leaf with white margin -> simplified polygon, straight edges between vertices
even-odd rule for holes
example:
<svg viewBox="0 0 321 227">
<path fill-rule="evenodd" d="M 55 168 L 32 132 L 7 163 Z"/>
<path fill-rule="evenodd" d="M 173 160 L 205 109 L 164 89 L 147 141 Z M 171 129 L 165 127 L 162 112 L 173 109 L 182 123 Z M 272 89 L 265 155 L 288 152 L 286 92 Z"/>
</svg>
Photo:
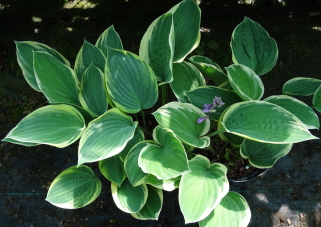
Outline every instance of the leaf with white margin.
<svg viewBox="0 0 321 227">
<path fill-rule="evenodd" d="M 208 216 L 213 209 L 218 205 L 223 197 L 228 193 L 229 189 L 229 183 L 227 177 L 226 178 L 227 169 L 225 166 L 219 163 L 215 163 L 211 165 L 209 160 L 205 157 L 201 155 L 196 155 L 193 159 L 189 161 L 189 164 L 191 171 L 183 175 L 182 176 L 179 188 L 179 201 L 180 207 L 184 217 L 186 224 L 199 221 L 203 219 Z"/>
<path fill-rule="evenodd" d="M 140 130 L 136 129 L 133 138 L 130 140 L 129 140 L 125 148 L 119 153 L 119 157 L 122 162 L 125 162 L 125 159 L 127 155 L 132 148 L 132 147 L 138 143 L 143 141 L 145 138 L 144 133 Z"/>
<path fill-rule="evenodd" d="M 98 164 L 100 171 L 103 175 L 105 177 L 109 180 L 117 184 L 117 185 L 121 185 L 124 180 L 125 180 L 126 176 L 126 174 L 124 170 L 124 165 L 122 161 L 120 159 L 118 155 L 116 155 L 99 161 Z"/>
<path fill-rule="evenodd" d="M 142 220 L 157 220 L 163 204 L 163 195 L 162 190 L 152 187 L 154 186 L 147 185 L 148 191 L 148 195 L 147 200 L 145 204 L 139 212 L 135 213 L 131 213 L 132 216 L 137 219 Z"/>
<path fill-rule="evenodd" d="M 150 144 L 146 143 L 146 145 L 141 151 L 139 155 L 138 162 L 139 167 L 146 173 L 151 173 L 155 175 L 159 179 L 168 179 L 176 177 L 183 174 L 189 170 L 188 161 L 184 147 L 180 141 L 171 130 L 157 126 L 153 132 L 153 138 L 156 143 Z"/>
<path fill-rule="evenodd" d="M 244 197 L 238 193 L 230 191 L 221 201 L 219 205 L 204 219 L 199 222 L 199 227 L 211 227 L 215 226 L 234 227 L 245 227 L 249 224 L 251 217 L 251 212 L 248 204 Z"/>
<path fill-rule="evenodd" d="M 321 112 L 321 85 L 316 91 L 313 97 L 313 101 L 312 99 L 313 105 L 313 109 L 314 107 L 317 111 Z"/>
<path fill-rule="evenodd" d="M 111 185 L 112 196 L 117 207 L 123 211 L 127 213 L 136 213 L 140 211 L 146 203 L 148 195 L 148 190 L 146 185 L 144 184 L 135 187 L 130 183 L 128 179 L 125 179 L 123 183 L 119 186 L 116 184 L 112 182 Z"/>
<path fill-rule="evenodd" d="M 229 65 L 231 66 L 225 68 L 227 72 L 227 76 L 230 84 L 235 92 L 238 94 L 241 99 L 245 101 L 256 100 L 260 100 L 264 93 L 264 86 L 259 76 L 257 76 L 253 70 L 246 66 L 241 64 L 237 65 L 233 64 L 235 65 Z"/>
<path fill-rule="evenodd" d="M 159 179 L 155 176 L 151 174 L 148 174 L 147 178 L 145 179 L 145 183 L 148 184 L 149 184 L 157 188 L 162 189 L 166 191 L 172 191 L 179 187 L 180 179 L 181 181 L 181 176 L 180 176 L 173 178 L 169 179 L 165 179 L 161 180 Z"/>
<path fill-rule="evenodd" d="M 306 96 L 313 95 L 321 85 L 321 80 L 313 78 L 300 77 L 296 77 L 287 81 L 284 85 L 282 90 L 283 92 L 283 94 L 290 95 L 299 95 Z"/>
<path fill-rule="evenodd" d="M 150 65 L 153 70 L 158 81 L 165 83 L 170 83 L 173 79 L 173 75 L 172 68 L 174 53 L 175 38 L 174 33 L 173 18 L 171 13 L 168 13 L 161 16 L 154 20 L 145 33 L 142 39 L 140 44 L 139 55 L 142 59 Z"/>
<path fill-rule="evenodd" d="M 61 208 L 68 209 L 74 209 L 83 207 L 89 204 L 95 200 L 99 195 L 101 191 L 102 186 L 100 181 L 95 175 L 93 171 L 87 166 L 82 165 L 80 166 L 74 166 L 69 168 L 65 170 L 57 176 L 50 186 L 47 195 L 46 200 L 56 206 Z"/>
<path fill-rule="evenodd" d="M 87 162 L 93 162 L 105 159 L 106 158 L 111 157 L 121 152 L 126 145 L 129 140 L 133 137 L 137 124 L 137 122 L 133 122 L 132 118 L 115 108 L 109 110 L 104 114 L 98 118 L 94 120 L 89 123 L 81 138 L 79 143 L 78 156 L 78 165 Z"/>
<path fill-rule="evenodd" d="M 96 42 L 95 46 L 99 48 L 105 56 L 107 59 L 108 57 L 108 47 L 115 49 L 118 49 L 123 50 L 123 45 L 118 33 L 115 30 L 113 25 L 112 25 L 104 31 L 100 36 Z"/>
<path fill-rule="evenodd" d="M 4 141 L 12 142 L 19 143 L 17 142 L 36 144 L 46 144 L 61 148 L 65 147 L 71 144 L 77 140 L 82 134 L 85 128 L 85 124 L 83 116 L 74 107 L 67 105 L 62 104 L 58 105 L 51 105 L 39 108 L 28 115 L 19 122 L 16 127 L 11 130 L 3 140 Z"/>
<path fill-rule="evenodd" d="M 208 147 L 210 143 L 210 138 L 203 135 L 207 134 L 210 128 L 210 119 L 205 119 L 202 123 L 198 124 L 197 121 L 199 118 L 207 116 L 202 111 L 193 105 L 188 103 L 170 102 L 157 110 L 156 112 L 152 113 L 157 121 L 162 127 L 166 128 L 171 129 L 174 133 L 182 142 L 192 146 L 201 148 Z"/>
<path fill-rule="evenodd" d="M 257 168 L 269 168 L 273 167 L 273 166 L 279 158 L 283 157 L 289 153 L 292 147 L 292 144 L 281 144 L 263 143 L 251 140 L 245 139 L 240 149 L 240 153 L 243 158 L 248 159 L 251 165 Z"/>
</svg>

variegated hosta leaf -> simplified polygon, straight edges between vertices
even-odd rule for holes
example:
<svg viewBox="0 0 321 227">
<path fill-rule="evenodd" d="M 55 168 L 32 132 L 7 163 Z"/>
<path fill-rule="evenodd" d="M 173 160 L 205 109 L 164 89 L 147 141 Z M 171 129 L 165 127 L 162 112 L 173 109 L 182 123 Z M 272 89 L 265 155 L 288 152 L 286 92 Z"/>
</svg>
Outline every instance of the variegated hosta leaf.
<svg viewBox="0 0 321 227">
<path fill-rule="evenodd" d="M 181 176 L 180 176 L 173 178 L 169 179 L 165 179 L 161 180 L 157 178 L 157 177 L 151 174 L 149 174 L 145 180 L 145 183 L 148 184 L 149 184 L 157 188 L 162 189 L 166 191 L 172 191 L 179 187 L 180 179 L 181 181 Z"/>
<path fill-rule="evenodd" d="M 82 134 L 85 128 L 85 123 L 83 118 L 79 111 L 68 105 L 62 105 L 51 105 L 39 108 L 28 115 L 19 122 L 16 127 L 11 130 L 3 140 L 6 141 L 21 144 L 46 144 L 61 148 L 69 145 L 76 141 Z"/>
<path fill-rule="evenodd" d="M 307 129 L 319 129 L 320 125 L 318 117 L 311 107 L 310 107 L 301 101 L 295 98 L 285 95 L 280 95 L 276 96 L 271 96 L 263 100 L 268 102 L 273 103 L 287 110 L 293 114 L 305 125 Z"/>
<path fill-rule="evenodd" d="M 201 155 L 196 155 L 193 159 L 189 161 L 189 164 L 191 171 L 183 175 L 182 176 L 179 188 L 179 202 L 181 210 L 184 216 L 185 224 L 199 221 L 203 219 L 208 216 L 213 209 L 218 205 L 223 197 L 228 193 L 229 189 L 229 185 L 227 177 L 226 178 L 227 169 L 225 166 L 219 163 L 215 163 L 211 165 L 209 160 L 205 157 Z"/>
<path fill-rule="evenodd" d="M 242 100 L 246 101 L 255 100 L 260 100 L 264 93 L 264 86 L 259 76 L 256 75 L 255 72 L 248 67 L 244 65 L 237 65 L 233 64 L 235 65 L 229 65 L 231 66 L 224 68 L 226 69 L 229 82 L 233 89 L 239 96 Z"/>
<path fill-rule="evenodd" d="M 321 80 L 313 78 L 297 77 L 292 79 L 291 79 L 284 84 L 283 89 L 283 94 L 290 95 L 299 95 L 306 96 L 313 95 L 319 87 L 321 84 Z"/>
<path fill-rule="evenodd" d="M 36 79 L 38 86 L 44 94 L 50 103 L 64 103 L 68 104 L 79 105 L 78 92 L 78 81 L 74 72 L 70 67 L 62 63 L 54 57 L 46 52 L 40 51 L 35 51 L 34 54 L 34 71 Z"/>
<path fill-rule="evenodd" d="M 196 55 L 189 58 L 189 61 L 198 68 L 203 75 L 209 78 L 217 85 L 219 85 L 223 83 L 228 81 L 228 79 L 226 75 L 222 70 L 219 65 L 214 62 L 208 58 L 203 56 L 200 56 Z"/>
<path fill-rule="evenodd" d="M 129 113 L 136 113 L 143 109 L 151 108 L 156 102 L 158 98 L 158 89 L 155 75 L 152 69 L 141 58 L 134 54 L 126 51 L 110 49 L 108 53 L 112 55 L 108 60 L 106 66 L 106 73 L 105 71 L 108 94 L 117 107 L 123 111 Z"/>
<path fill-rule="evenodd" d="M 105 56 L 107 59 L 108 57 L 108 47 L 115 49 L 118 49 L 123 50 L 123 47 L 122 42 L 118 34 L 115 30 L 113 25 L 112 25 L 108 28 L 101 34 L 96 43 L 95 46 L 99 48 Z"/>
<path fill-rule="evenodd" d="M 145 204 L 139 212 L 135 213 L 131 213 L 132 216 L 137 219 L 144 220 L 157 220 L 163 204 L 163 195 L 162 190 L 152 187 L 154 186 L 147 185 L 148 191 L 148 195 L 147 200 Z"/>
<path fill-rule="evenodd" d="M 39 143 L 35 143 L 23 142 L 17 140 L 13 140 L 15 139 L 5 137 L 2 141 L 10 142 L 11 143 L 20 145 L 24 146 L 29 147 L 40 145 Z"/>
<path fill-rule="evenodd" d="M 119 186 L 116 184 L 112 182 L 111 185 L 112 196 L 117 207 L 123 211 L 127 213 L 136 213 L 140 211 L 146 203 L 148 195 L 148 190 L 146 185 L 144 184 L 135 187 L 130 183 L 128 179 L 125 179 L 123 183 Z"/>
<path fill-rule="evenodd" d="M 211 227 L 215 226 L 234 227 L 245 227 L 249 224 L 251 217 L 251 212 L 249 206 L 247 202 L 243 196 L 235 192 L 230 191 L 221 201 L 219 205 L 204 219 L 199 222 L 199 227 Z"/>
<path fill-rule="evenodd" d="M 204 78 L 201 73 L 197 70 L 197 68 L 190 63 L 184 61 L 180 63 L 174 63 L 173 66 L 173 75 L 174 79 L 170 84 L 170 86 L 177 99 L 179 102 L 188 103 L 189 101 L 186 95 L 186 93 L 206 84 Z"/>
<path fill-rule="evenodd" d="M 105 68 L 106 59 L 103 53 L 99 48 L 92 44 L 84 40 L 83 46 L 82 46 L 77 55 L 75 63 L 74 70 L 76 74 L 79 81 L 82 81 L 82 76 L 85 71 L 92 63 L 97 67 L 98 67 L 103 73 Z"/>
<path fill-rule="evenodd" d="M 101 115 L 106 112 L 108 108 L 107 93 L 104 83 L 105 83 L 104 78 L 104 73 L 92 63 L 84 73 L 82 79 L 80 88 L 79 99 L 83 107 L 88 111 L 94 116 L 97 117 Z"/>
<path fill-rule="evenodd" d="M 95 175 L 93 171 L 87 166 L 82 165 L 80 166 L 74 166 L 69 168 L 65 170 L 55 178 L 50 187 L 47 194 L 46 200 L 56 206 L 61 208 L 70 209 L 74 209 L 83 207 L 91 203 L 97 198 L 101 191 L 102 186 L 100 181 Z"/>
<path fill-rule="evenodd" d="M 313 98 L 313 109 L 314 107 L 317 111 L 321 112 L 321 85 L 316 91 Z"/>
<path fill-rule="evenodd" d="M 285 109 L 274 104 L 263 101 L 246 101 L 244 102 L 234 104 L 227 109 L 220 120 L 223 128 L 228 132 L 250 139 L 262 142 L 282 144 L 294 143 L 318 138 L 311 134 L 302 122 L 294 115 Z"/>
<path fill-rule="evenodd" d="M 42 51 L 47 53 L 51 55 L 61 62 L 62 63 L 68 66 L 70 66 L 70 62 L 66 59 L 59 53 L 55 50 L 44 44 L 36 42 L 30 41 L 19 42 L 15 42 L 17 50 L 16 51 L 18 63 L 22 70 L 22 72 L 26 80 L 30 86 L 34 89 L 38 91 L 41 91 L 37 83 L 34 72 L 33 63 L 33 52 L 36 51 Z"/>
<path fill-rule="evenodd" d="M 146 146 L 141 150 L 138 161 L 138 164 L 145 173 L 152 173 L 160 179 L 168 179 L 176 177 L 189 171 L 188 162 L 187 158 L 186 153 L 182 144 L 172 131 L 168 129 L 157 126 L 153 132 L 153 139 L 158 144 L 150 143 L 146 143 Z"/>
<path fill-rule="evenodd" d="M 175 35 L 175 45 L 174 58 L 174 62 L 180 62 L 184 60 L 184 58 L 198 46 L 200 41 L 200 23 L 201 11 L 195 1 L 191 0 L 185 0 L 176 5 L 171 9 L 167 12 L 173 14 L 174 29 Z"/>
<path fill-rule="evenodd" d="M 245 139 L 241 147 L 240 152 L 241 156 L 244 158 L 248 158 L 250 164 L 258 168 L 271 168 L 275 164 L 278 159 L 284 156 L 289 153 L 292 147 L 292 144 L 279 144 L 263 143 L 251 140 Z"/>
<path fill-rule="evenodd" d="M 124 165 L 122 161 L 120 159 L 118 155 L 117 155 L 101 160 L 98 162 L 100 171 L 107 179 L 113 182 L 118 185 L 121 185 L 124 180 L 125 180 L 126 176 L 126 174 L 124 170 Z"/>
<path fill-rule="evenodd" d="M 105 159 L 113 156 L 121 152 L 126 145 L 129 140 L 133 137 L 137 123 L 138 122 L 133 122 L 131 117 L 125 114 L 116 108 L 108 110 L 105 114 L 89 123 L 81 138 L 79 143 L 78 156 L 78 165 L 87 162 L 93 162 Z"/>
<path fill-rule="evenodd" d="M 192 146 L 201 148 L 208 147 L 210 143 L 210 138 L 204 135 L 208 133 L 210 127 L 210 123 L 209 119 L 205 119 L 202 123 L 198 124 L 197 121 L 200 118 L 206 116 L 202 111 L 193 105 L 188 103 L 171 102 L 159 108 L 156 112 L 153 113 L 155 118 L 160 125 L 165 128 L 171 129 L 178 138 L 183 142 Z"/>
<path fill-rule="evenodd" d="M 153 70 L 158 81 L 165 83 L 169 83 L 173 80 L 172 63 L 173 65 L 174 49 L 175 41 L 173 20 L 172 13 L 167 13 L 157 18 L 149 27 L 145 33 L 142 39 L 140 44 L 139 55 L 142 59 L 150 65 Z"/>
<path fill-rule="evenodd" d="M 132 147 L 138 143 L 143 141 L 145 138 L 144 134 L 141 130 L 137 130 L 136 128 L 133 138 L 130 140 L 129 140 L 125 148 L 119 153 L 119 157 L 122 162 L 125 162 L 125 159 L 128 153 L 131 149 Z"/>
<path fill-rule="evenodd" d="M 201 109 L 204 109 L 204 104 L 212 104 L 215 97 L 220 97 L 223 102 L 225 103 L 224 105 L 217 108 L 215 114 L 214 112 L 212 116 L 211 114 L 211 119 L 218 120 L 224 110 L 231 105 L 235 103 L 243 101 L 241 99 L 234 91 L 228 90 L 213 86 L 201 86 L 203 87 L 199 87 L 192 91 L 186 93 L 187 96 L 192 104 Z"/>
<path fill-rule="evenodd" d="M 238 64 L 242 64 L 250 68 L 258 75 L 262 75 L 266 73 L 271 70 L 274 66 L 277 60 L 278 54 L 278 49 L 275 40 L 271 38 L 264 28 L 254 21 L 246 17 L 245 17 L 243 21 L 235 28 L 232 35 L 232 39 L 230 44 L 232 51 L 232 55 L 233 63 Z"/>
</svg>

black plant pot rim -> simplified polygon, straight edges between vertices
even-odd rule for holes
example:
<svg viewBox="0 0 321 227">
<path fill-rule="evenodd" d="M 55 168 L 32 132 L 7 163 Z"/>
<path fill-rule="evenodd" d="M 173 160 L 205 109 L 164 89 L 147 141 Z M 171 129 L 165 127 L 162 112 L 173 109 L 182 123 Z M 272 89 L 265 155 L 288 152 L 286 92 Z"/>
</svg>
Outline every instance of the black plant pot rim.
<svg viewBox="0 0 321 227">
<path fill-rule="evenodd" d="M 234 179 L 227 179 L 231 182 L 234 182 L 239 183 L 244 182 L 258 178 L 260 176 L 265 173 L 268 169 L 256 169 L 255 172 L 254 172 L 248 176 L 242 178 Z"/>
</svg>

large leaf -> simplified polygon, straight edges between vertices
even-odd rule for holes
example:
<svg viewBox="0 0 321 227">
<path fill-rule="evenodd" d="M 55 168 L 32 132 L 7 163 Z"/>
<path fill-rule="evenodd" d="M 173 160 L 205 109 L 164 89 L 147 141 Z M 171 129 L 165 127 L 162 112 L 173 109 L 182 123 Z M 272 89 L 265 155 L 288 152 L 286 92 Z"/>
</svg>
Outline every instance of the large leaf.
<svg viewBox="0 0 321 227">
<path fill-rule="evenodd" d="M 47 194 L 46 200 L 56 206 L 61 208 L 70 209 L 74 209 L 83 207 L 91 203 L 97 198 L 101 191 L 102 186 L 100 181 L 95 175 L 93 171 L 87 166 L 82 165 L 80 166 L 74 166 L 69 168 L 65 170 L 55 178 L 50 187 Z"/>
<path fill-rule="evenodd" d="M 227 169 L 225 166 L 219 163 L 215 163 L 211 165 L 209 160 L 205 157 L 200 155 L 196 155 L 193 159 L 189 161 L 189 164 L 191 171 L 183 175 L 181 179 L 179 190 L 179 201 L 180 207 L 185 219 L 185 223 L 197 222 L 203 219 L 208 216 L 213 209 L 218 205 L 223 197 L 228 193 L 229 189 L 229 185 L 227 177 L 226 178 Z"/>
<path fill-rule="evenodd" d="M 211 119 L 218 120 L 224 110 L 231 105 L 235 103 L 240 102 L 242 101 L 238 95 L 234 92 L 230 90 L 228 90 L 213 86 L 204 86 L 197 88 L 194 90 L 186 93 L 187 96 L 192 104 L 201 109 L 204 109 L 204 104 L 212 104 L 215 97 L 220 97 L 223 102 L 225 103 L 224 105 L 217 108 L 215 114 L 214 112 L 212 116 L 211 114 Z"/>
<path fill-rule="evenodd" d="M 161 16 L 154 21 L 153 22 L 145 33 L 140 44 L 139 56 L 149 64 L 153 70 L 158 81 L 165 83 L 169 83 L 173 80 L 172 63 L 173 63 L 175 39 L 174 34 L 173 18 L 171 13 L 168 13 Z"/>
<path fill-rule="evenodd" d="M 263 100 L 268 102 L 273 103 L 287 110 L 293 114 L 305 125 L 307 129 L 319 129 L 320 125 L 318 117 L 311 107 L 310 107 L 301 101 L 295 98 L 285 95 L 280 95 L 276 96 L 271 96 Z"/>
<path fill-rule="evenodd" d="M 145 183 L 148 184 L 149 184 L 157 188 L 162 189 L 166 191 L 172 191 L 179 187 L 180 179 L 181 181 L 181 176 L 180 176 L 173 178 L 169 179 L 165 179 L 161 180 L 157 178 L 157 177 L 151 174 L 149 174 L 145 180 Z"/>
<path fill-rule="evenodd" d="M 219 66 L 219 65 L 214 62 L 208 58 L 203 56 L 199 56 L 197 55 L 189 58 L 189 61 L 198 68 L 203 75 L 209 78 L 217 85 L 219 85 L 227 81 L 228 79 L 226 75 Z"/>
<path fill-rule="evenodd" d="M 317 111 L 321 112 L 321 85 L 316 91 L 313 97 L 312 103 L 313 101 L 313 106 Z"/>
<path fill-rule="evenodd" d="M 81 103 L 84 108 L 90 112 L 93 116 L 97 117 L 101 115 L 106 112 L 108 108 L 107 93 L 105 86 L 104 73 L 92 63 L 84 73 L 82 79 L 80 89 L 79 98 Z"/>
<path fill-rule="evenodd" d="M 158 98 L 158 89 L 155 75 L 152 69 L 140 58 L 135 54 L 125 51 L 110 49 L 111 56 L 106 65 L 106 75 L 108 94 L 117 107 L 123 111 L 129 113 L 136 113 L 143 109 L 151 108 L 156 102 Z"/>
<path fill-rule="evenodd" d="M 85 71 L 92 63 L 102 71 L 104 72 L 105 65 L 106 61 L 106 59 L 103 53 L 99 48 L 92 44 L 84 40 L 83 46 L 82 46 L 77 55 L 74 68 L 76 74 L 79 81 L 82 81 L 82 76 Z"/>
<path fill-rule="evenodd" d="M 118 34 L 115 30 L 113 25 L 112 25 L 104 31 L 100 36 L 96 42 L 95 46 L 99 48 L 105 56 L 107 59 L 108 57 L 108 47 L 115 49 L 118 49 L 123 50 L 123 46 L 120 38 Z"/>
<path fill-rule="evenodd" d="M 197 121 L 200 117 L 206 116 L 202 111 L 193 105 L 188 103 L 171 102 L 165 105 L 160 108 L 155 112 L 153 114 L 157 121 L 161 126 L 172 130 L 177 137 L 183 142 L 192 146 L 201 148 L 208 147 L 210 143 L 210 137 L 203 136 L 208 132 L 210 127 L 210 123 L 209 119 L 205 119 L 201 124 L 198 124 Z"/>
<path fill-rule="evenodd" d="M 200 41 L 200 23 L 201 11 L 194 0 L 185 0 L 180 3 L 174 6 L 174 7 L 168 11 L 173 14 L 174 29 L 175 35 L 175 45 L 174 58 L 174 62 L 179 62 L 183 61 L 185 57 L 197 47 Z"/>
<path fill-rule="evenodd" d="M 180 63 L 174 63 L 173 66 L 173 75 L 174 79 L 170 84 L 170 86 L 176 97 L 179 102 L 188 103 L 189 101 L 187 97 L 186 98 L 186 93 L 206 84 L 204 78 L 201 73 L 197 70 L 197 68 L 190 63 L 186 62 L 182 62 Z"/>
<path fill-rule="evenodd" d="M 250 164 L 258 168 L 269 168 L 273 167 L 273 166 L 278 159 L 284 156 L 289 153 L 292 147 L 292 144 L 279 144 L 263 143 L 251 140 L 249 140 L 245 139 L 241 147 L 240 152 L 241 156 L 244 158 L 248 158 Z"/>
<path fill-rule="evenodd" d="M 79 143 L 78 158 L 78 165 L 87 162 L 93 162 L 105 159 L 106 158 L 111 157 L 121 152 L 126 145 L 129 140 L 133 137 L 137 123 L 138 122 L 133 122 L 131 117 L 123 113 L 119 109 L 114 108 L 109 110 L 105 114 L 89 123 L 81 138 Z"/>
<path fill-rule="evenodd" d="M 257 23 L 250 19 L 246 17 L 234 30 L 232 35 L 231 44 L 233 59 L 234 64 L 242 64 L 252 69 L 258 75 L 262 75 L 266 73 L 272 69 L 275 64 L 277 60 L 278 54 L 278 49 L 275 40 L 271 38 L 264 28 Z"/>
<path fill-rule="evenodd" d="M 163 195 L 162 190 L 155 188 L 151 186 L 147 185 L 148 191 L 148 195 L 147 200 L 145 204 L 142 208 L 138 213 L 131 213 L 131 215 L 135 218 L 142 220 L 157 220 L 163 204 Z"/>
<path fill-rule="evenodd" d="M 234 227 L 245 227 L 249 224 L 251 217 L 251 212 L 249 206 L 247 202 L 243 196 L 235 192 L 231 191 L 223 198 L 218 206 L 204 219 L 199 222 L 199 227 L 211 227 L 215 226 Z"/>
<path fill-rule="evenodd" d="M 176 177 L 189 171 L 188 162 L 187 158 L 186 153 L 182 144 L 179 140 L 175 135 L 172 130 L 167 129 L 157 126 L 153 132 L 153 139 L 158 144 L 150 143 L 146 143 L 146 146 L 141 150 L 138 161 L 138 164 L 145 173 L 151 173 L 155 175 L 159 179 L 168 179 Z"/>
<path fill-rule="evenodd" d="M 79 105 L 78 94 L 78 81 L 74 72 L 70 67 L 62 63 L 51 55 L 42 51 L 34 52 L 34 71 L 36 79 L 38 86 L 44 94 L 50 103 L 65 103 L 70 104 Z"/>
<path fill-rule="evenodd" d="M 61 62 L 62 63 L 68 66 L 70 66 L 70 64 L 67 59 L 66 59 L 60 54 L 55 50 L 44 44 L 39 43 L 31 41 L 19 42 L 15 42 L 17 50 L 16 51 L 18 63 L 22 70 L 22 72 L 26 80 L 30 86 L 34 89 L 38 91 L 41 91 L 37 83 L 34 72 L 33 63 L 33 52 L 36 51 L 43 51 L 51 55 Z"/>
<path fill-rule="evenodd" d="M 144 133 L 140 130 L 137 130 L 136 128 L 133 138 L 130 140 L 129 140 L 125 148 L 119 154 L 119 158 L 124 162 L 127 155 L 133 146 L 142 141 L 145 139 Z"/>
<path fill-rule="evenodd" d="M 229 82 L 233 89 L 239 96 L 243 101 L 257 100 L 261 99 L 264 93 L 264 86 L 259 76 L 256 75 L 255 72 L 248 67 L 243 65 L 229 65 L 231 66 L 225 68 L 227 72 Z"/>
<path fill-rule="evenodd" d="M 46 144 L 61 148 L 69 145 L 76 141 L 82 134 L 85 128 L 85 124 L 84 119 L 80 113 L 74 108 L 70 106 L 66 105 L 51 105 L 42 107 L 34 111 L 21 120 L 7 135 L 3 140 L 4 141 L 12 142 L 12 140 L 21 142 L 26 143 L 39 144 Z"/>
<path fill-rule="evenodd" d="M 124 165 L 122 161 L 120 159 L 118 155 L 116 155 L 109 158 L 103 159 L 105 160 L 100 160 L 98 164 L 99 164 L 99 168 L 101 173 L 109 180 L 117 184 L 117 185 L 121 185 L 121 183 L 125 180 L 126 176 L 126 174 L 124 170 Z"/>
<path fill-rule="evenodd" d="M 308 96 L 314 94 L 321 84 L 321 80 L 313 78 L 297 77 L 286 82 L 283 87 L 283 94 L 290 95 L 299 95 Z"/>
<path fill-rule="evenodd" d="M 144 184 L 134 187 L 127 179 L 121 184 L 123 185 L 119 186 L 112 182 L 111 185 L 112 196 L 114 200 L 114 201 L 118 208 L 127 213 L 136 213 L 140 211 L 146 203 L 148 195 L 148 190 L 146 185 Z"/>
<path fill-rule="evenodd" d="M 274 104 L 263 101 L 248 101 L 234 104 L 227 109 L 220 120 L 223 127 L 226 131 L 243 137 L 262 142 L 282 144 L 294 143 L 317 138 L 311 134 L 302 122 L 298 118 L 288 111 Z"/>
</svg>

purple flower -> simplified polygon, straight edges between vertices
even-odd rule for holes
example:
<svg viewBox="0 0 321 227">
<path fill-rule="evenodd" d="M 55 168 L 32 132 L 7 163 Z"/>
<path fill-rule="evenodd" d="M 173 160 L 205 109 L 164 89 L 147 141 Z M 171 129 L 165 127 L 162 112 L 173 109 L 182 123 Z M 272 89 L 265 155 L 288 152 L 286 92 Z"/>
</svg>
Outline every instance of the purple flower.
<svg viewBox="0 0 321 227">
<path fill-rule="evenodd" d="M 213 98 L 213 103 L 211 104 L 204 104 L 204 109 L 202 111 L 205 113 L 209 113 L 210 116 L 202 117 L 197 120 L 198 125 L 199 124 L 202 123 L 205 119 L 210 118 L 211 115 L 216 112 L 216 109 L 221 106 L 225 104 L 221 99 L 221 97 L 217 97 L 215 96 L 214 100 Z"/>
<path fill-rule="evenodd" d="M 213 104 L 204 104 L 204 109 L 202 111 L 205 113 L 209 113 L 212 108 L 213 108 Z"/>
<path fill-rule="evenodd" d="M 202 117 L 197 120 L 198 125 L 199 124 L 201 123 L 206 119 L 210 117 L 208 116 L 204 116 L 206 117 Z"/>
<path fill-rule="evenodd" d="M 215 107 L 219 107 L 225 104 L 221 99 L 221 97 L 216 97 L 215 95 L 215 98 L 213 100 L 213 106 Z"/>
</svg>

